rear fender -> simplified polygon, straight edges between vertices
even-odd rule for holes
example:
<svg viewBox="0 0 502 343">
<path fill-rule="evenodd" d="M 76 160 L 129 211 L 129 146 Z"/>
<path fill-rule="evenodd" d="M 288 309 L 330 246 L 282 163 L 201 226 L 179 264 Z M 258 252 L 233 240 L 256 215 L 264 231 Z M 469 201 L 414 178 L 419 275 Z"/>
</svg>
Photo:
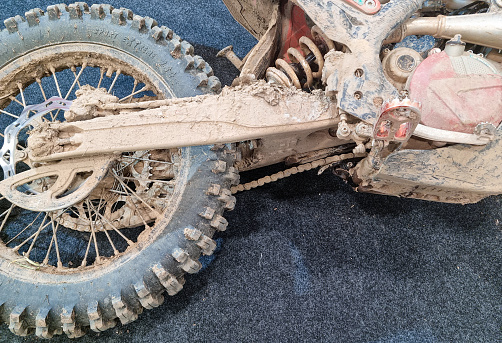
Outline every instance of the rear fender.
<svg viewBox="0 0 502 343">
<path fill-rule="evenodd" d="M 236 20 L 258 40 L 262 38 L 268 30 L 270 21 L 271 21 L 275 6 L 279 3 L 279 0 L 223 0 L 229 11 Z"/>
</svg>

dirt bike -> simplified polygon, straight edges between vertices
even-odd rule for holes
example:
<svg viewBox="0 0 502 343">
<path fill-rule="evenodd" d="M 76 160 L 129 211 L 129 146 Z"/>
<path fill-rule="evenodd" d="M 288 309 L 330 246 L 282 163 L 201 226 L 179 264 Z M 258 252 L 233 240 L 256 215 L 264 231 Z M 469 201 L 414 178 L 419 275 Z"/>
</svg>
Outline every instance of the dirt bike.
<svg viewBox="0 0 502 343">
<path fill-rule="evenodd" d="M 502 99 L 502 1 L 457 0 L 335 0 L 223 0 L 232 14 L 259 42 L 241 61 L 228 46 L 218 54 L 229 59 L 241 72 L 231 87 L 223 88 L 208 64 L 195 54 L 191 45 L 153 19 L 136 15 L 127 9 L 81 3 L 49 6 L 45 12 L 38 8 L 6 20 L 0 35 L 0 106 L 2 130 L 1 166 L 3 170 L 0 235 L 0 318 L 15 335 L 35 334 L 43 339 L 64 333 L 72 338 L 83 336 L 88 329 L 99 332 L 135 320 L 142 311 L 161 305 L 165 294 L 174 295 L 183 289 L 184 275 L 200 270 L 199 256 L 212 254 L 216 246 L 213 234 L 228 227 L 222 211 L 235 208 L 235 194 L 309 169 L 332 170 L 359 191 L 452 203 L 470 203 L 501 193 L 499 159 Z M 249 183 L 239 184 L 239 172 L 284 162 L 285 170 Z"/>
</svg>

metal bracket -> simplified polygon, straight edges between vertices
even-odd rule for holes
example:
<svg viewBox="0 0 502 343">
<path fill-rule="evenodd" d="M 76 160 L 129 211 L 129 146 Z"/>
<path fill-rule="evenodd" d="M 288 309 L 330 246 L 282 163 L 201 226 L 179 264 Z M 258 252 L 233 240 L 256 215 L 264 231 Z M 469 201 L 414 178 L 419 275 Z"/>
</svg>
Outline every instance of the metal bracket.
<svg viewBox="0 0 502 343">
<path fill-rule="evenodd" d="M 81 159 L 70 159 L 57 163 L 39 167 L 17 174 L 15 169 L 20 153 L 27 157 L 26 152 L 21 152 L 17 149 L 19 133 L 28 126 L 33 125 L 49 112 L 56 110 L 68 110 L 73 102 L 58 97 L 53 97 L 40 104 L 26 106 L 18 119 L 4 129 L 4 143 L 0 151 L 0 164 L 3 170 L 5 179 L 0 184 L 0 193 L 12 203 L 22 208 L 34 211 L 53 211 L 66 208 L 72 204 L 79 202 L 89 195 L 101 180 L 105 177 L 109 167 L 114 158 L 110 156 L 103 156 Z"/>
<path fill-rule="evenodd" d="M 114 160 L 114 156 L 101 156 L 97 157 L 80 159 L 70 159 L 54 164 L 28 170 L 10 177 L 0 183 L 0 193 L 12 203 L 22 208 L 34 211 L 52 211 L 64 209 L 85 199 L 106 175 L 111 164 Z"/>
<path fill-rule="evenodd" d="M 378 0 L 343 0 L 348 3 L 362 12 L 366 14 L 372 15 L 376 13 L 380 10 L 381 6 L 380 1 Z"/>
<path fill-rule="evenodd" d="M 297 0 L 297 2 L 327 36 L 331 39 L 348 47 L 346 62 L 343 69 L 340 69 L 327 80 L 327 88 L 334 90 L 337 94 L 338 104 L 340 109 L 369 123 L 374 124 L 383 100 L 398 96 L 398 92 L 395 88 L 385 77 L 379 56 L 382 43 L 392 31 L 393 31 L 421 7 L 424 0 L 392 0 L 385 4 L 376 14 L 369 16 L 350 5 L 346 1 L 312 0 Z M 317 22 L 316 18 L 323 18 Z"/>
</svg>

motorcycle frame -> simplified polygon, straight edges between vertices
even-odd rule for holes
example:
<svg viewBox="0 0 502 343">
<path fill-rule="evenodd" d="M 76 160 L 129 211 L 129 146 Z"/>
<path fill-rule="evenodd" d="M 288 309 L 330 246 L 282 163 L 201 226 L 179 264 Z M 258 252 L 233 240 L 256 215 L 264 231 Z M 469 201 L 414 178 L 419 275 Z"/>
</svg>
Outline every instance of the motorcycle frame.
<svg viewBox="0 0 502 343">
<path fill-rule="evenodd" d="M 350 143 L 362 145 L 371 140 L 372 127 L 379 112 L 379 100 L 397 97 L 397 90 L 386 80 L 378 55 L 383 41 L 396 29 L 402 34 L 402 18 L 408 18 L 421 7 L 423 0 L 392 0 L 378 15 L 368 16 L 341 2 L 334 4 L 328 1 L 295 0 L 311 18 L 318 18 L 318 24 L 329 37 L 348 47 L 351 63 L 327 80 L 327 92 L 306 93 L 253 81 L 261 77 L 275 55 L 281 34 L 281 16 L 280 3 L 269 0 L 273 10 L 256 13 L 257 23 L 269 18 L 269 27 L 248 25 L 247 29 L 261 39 L 243 63 L 241 75 L 235 82 L 235 87 L 224 90 L 221 95 L 203 96 L 192 99 L 176 99 L 143 104 L 139 114 L 137 105 L 105 104 L 100 110 L 110 112 L 108 116 L 77 122 L 50 124 L 65 137 L 66 148 L 61 152 L 38 155 L 30 154 L 30 159 L 37 162 L 53 161 L 129 151 L 236 142 L 259 140 L 250 159 L 240 166 L 239 170 L 248 170 L 283 161 L 288 157 L 298 162 L 300 155 L 304 161 L 326 149 Z M 361 191 L 447 202 L 463 203 L 476 202 L 489 195 L 502 193 L 497 181 L 501 173 L 483 167 L 492 164 L 501 143 L 498 135 L 486 146 L 451 146 L 440 149 L 391 151 L 381 166 L 375 168 L 371 155 L 349 171 Z M 352 134 L 344 139 L 334 134 L 341 124 L 352 125 Z M 476 167 L 476 174 L 465 164 L 453 163 L 459 157 L 469 159 Z M 225 0 L 231 10 L 237 3 L 250 6 L 250 1 Z M 500 26 L 502 22 L 499 12 L 489 16 Z M 443 29 L 438 35 L 446 36 L 455 34 L 459 26 L 450 32 Z M 361 100 L 349 95 L 356 89 L 364 95 Z M 350 122 L 350 116 L 359 119 L 360 129 Z M 364 77 L 353 74 L 356 69 L 364 70 Z M 353 28 L 355 20 L 359 22 L 357 30 Z M 141 141 L 126 137 L 143 137 Z M 8 188 L 9 179 L 2 182 Z M 492 43 L 496 46 L 501 43 L 496 40 Z M 488 141 L 482 140 L 479 144 L 485 145 Z M 407 27 L 413 27 L 412 23 L 406 22 Z"/>
<path fill-rule="evenodd" d="M 374 123 L 376 111 L 364 111 L 371 108 L 371 103 L 361 106 L 350 95 L 356 89 L 360 90 L 364 87 L 363 93 L 372 93 L 376 87 L 379 94 L 385 94 L 389 97 L 395 96 L 395 90 L 388 83 L 382 72 L 379 60 L 367 61 L 367 56 L 377 57 L 381 45 L 400 41 L 409 35 L 418 34 L 432 35 L 437 38 L 450 39 L 460 33 L 466 42 L 502 49 L 502 37 L 489 32 L 502 32 L 502 7 L 492 0 L 489 14 L 459 16 L 409 19 L 400 25 L 390 20 L 379 22 L 377 36 L 368 31 L 375 22 L 372 17 L 365 16 L 340 1 L 336 3 L 329 1 L 293 0 L 325 33 L 329 38 L 347 45 L 357 60 L 347 74 L 338 75 L 337 80 L 348 80 L 345 84 L 332 86 L 328 83 L 327 88 L 335 89 L 335 94 L 342 92 L 349 95 L 338 99 L 338 108 L 360 118 L 369 123 Z M 500 163 L 500 158 L 496 151 L 500 149 L 500 127 L 496 139 L 484 147 L 472 145 L 453 146 L 432 150 L 413 150 L 395 151 L 387 158 L 382 167 L 376 170 L 371 166 L 367 159 L 358 165 L 351 173 L 358 186 L 359 191 L 453 203 L 469 203 L 476 202 L 487 196 L 502 193 L 499 180 L 502 175 L 497 169 L 486 167 Z M 271 41 L 278 45 L 281 25 L 278 24 L 279 1 L 223 0 L 236 20 L 260 41 L 248 55 L 247 62 L 242 69 L 243 74 L 251 72 L 261 76 L 265 70 L 254 61 L 261 60 L 262 64 L 272 65 L 272 59 L 265 46 Z M 423 1 L 389 1 L 399 11 L 407 11 L 410 15 L 422 5 Z M 423 131 L 421 137 L 439 141 L 451 136 L 452 132 L 438 132 L 434 137 L 427 135 L 431 130 L 420 125 L 415 132 Z M 352 24 L 349 18 L 355 18 L 367 27 L 363 34 L 352 32 L 352 37 L 346 29 Z M 367 85 L 361 86 L 351 73 L 355 68 L 362 68 L 366 75 L 365 79 Z M 260 27 L 253 24 L 252 17 L 270 21 L 269 30 L 265 31 Z M 276 7 L 276 11 L 271 11 L 266 5 L 273 3 Z M 461 157 L 470 163 L 453 163 Z M 366 42 L 360 46 L 354 46 L 353 41 Z M 377 80 L 383 87 L 370 82 Z M 391 33 L 381 41 L 382 36 Z M 369 77 L 368 70 L 372 73 Z"/>
</svg>

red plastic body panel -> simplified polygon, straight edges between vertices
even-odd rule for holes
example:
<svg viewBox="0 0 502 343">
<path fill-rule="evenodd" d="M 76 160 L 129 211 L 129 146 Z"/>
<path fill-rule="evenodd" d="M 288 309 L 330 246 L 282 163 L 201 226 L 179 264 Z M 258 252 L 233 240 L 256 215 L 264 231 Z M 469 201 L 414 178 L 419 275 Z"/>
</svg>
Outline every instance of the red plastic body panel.
<svg viewBox="0 0 502 343">
<path fill-rule="evenodd" d="M 490 74 L 479 75 L 475 74 L 463 75 L 456 73 L 449 56 L 444 51 L 430 56 L 420 64 L 413 75 L 409 84 L 410 98 L 422 103 L 422 124 L 440 129 L 469 133 L 473 133 L 476 126 L 481 123 L 491 123 L 497 127 L 502 121 L 502 75 Z"/>
<path fill-rule="evenodd" d="M 307 23 L 305 13 L 299 6 L 294 5 L 292 6 L 284 6 L 283 29 L 283 46 L 279 55 L 280 57 L 284 59 L 290 64 L 290 60 L 287 51 L 290 47 L 297 48 L 299 47 L 299 40 L 302 36 L 306 36 L 312 39 L 311 30 Z M 303 53 L 300 48 L 299 51 Z"/>
</svg>

